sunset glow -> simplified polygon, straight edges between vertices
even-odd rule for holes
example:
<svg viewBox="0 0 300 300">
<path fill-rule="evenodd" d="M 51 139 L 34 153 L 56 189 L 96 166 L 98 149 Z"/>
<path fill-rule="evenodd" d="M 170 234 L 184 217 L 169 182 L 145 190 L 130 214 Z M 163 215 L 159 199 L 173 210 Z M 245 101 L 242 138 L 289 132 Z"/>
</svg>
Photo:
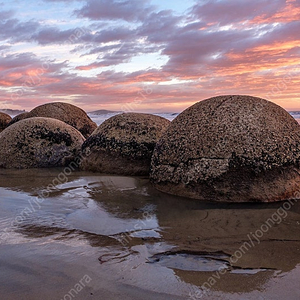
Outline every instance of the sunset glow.
<svg viewBox="0 0 300 300">
<path fill-rule="evenodd" d="M 265 98 L 274 102 L 288 110 L 300 109 L 299 87 L 300 27 L 300 1 L 296 0 L 233 0 L 191 1 L 125 0 L 21 0 L 0 2 L 0 109 L 11 108 L 29 110 L 38 105 L 54 101 L 63 101 L 77 105 L 88 111 L 99 109 L 122 110 L 126 107 L 130 110 L 145 112 L 179 112 L 198 101 L 212 96 L 226 94 L 246 94 Z"/>
</svg>

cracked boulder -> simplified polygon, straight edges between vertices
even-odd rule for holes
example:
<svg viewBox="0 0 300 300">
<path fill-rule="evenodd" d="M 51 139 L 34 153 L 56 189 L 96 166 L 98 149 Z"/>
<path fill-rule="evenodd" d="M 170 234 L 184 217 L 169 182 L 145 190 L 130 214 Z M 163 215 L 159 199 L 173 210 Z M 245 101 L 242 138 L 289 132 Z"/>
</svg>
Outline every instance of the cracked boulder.
<svg viewBox="0 0 300 300">
<path fill-rule="evenodd" d="M 114 116 L 102 123 L 84 143 L 82 149 L 84 157 L 81 165 L 82 169 L 91 171 L 114 174 L 127 175 L 149 175 L 150 164 L 153 151 L 157 141 L 160 137 L 163 131 L 167 128 L 170 123 L 167 119 L 157 116 L 149 114 L 135 113 L 127 113 Z"/>
<path fill-rule="evenodd" d="M 67 166 L 72 161 L 79 157 L 82 144 L 85 140 L 81 133 L 71 126 L 61 121 L 54 119 L 37 117 L 39 118 L 31 118 L 22 120 L 10 126 L 0 133 L 0 168 L 34 168 Z"/>
<path fill-rule="evenodd" d="M 202 200 L 232 202 L 271 202 L 299 198 L 300 174 L 299 164 L 300 158 L 300 126 L 286 111 L 277 105 L 264 99 L 248 96 L 232 95 L 234 96 L 220 96 L 201 101 L 188 108 L 174 119 L 157 144 L 152 157 L 150 177 L 156 188 L 161 191 L 172 194 Z"/>
<path fill-rule="evenodd" d="M 96 123 L 92 121 L 85 111 L 76 106 L 67 103 L 59 102 L 51 102 L 53 103 L 48 103 L 37 107 L 27 113 L 22 114 L 13 119 L 11 123 L 12 124 L 19 121 L 21 119 L 35 117 L 41 117 L 52 118 L 60 120 L 72 126 L 82 133 L 85 138 L 91 135 L 91 134 L 97 127 Z"/>
<path fill-rule="evenodd" d="M 0 132 L 4 130 L 8 125 L 9 123 L 12 119 L 9 115 L 4 113 L 0 112 Z"/>
</svg>

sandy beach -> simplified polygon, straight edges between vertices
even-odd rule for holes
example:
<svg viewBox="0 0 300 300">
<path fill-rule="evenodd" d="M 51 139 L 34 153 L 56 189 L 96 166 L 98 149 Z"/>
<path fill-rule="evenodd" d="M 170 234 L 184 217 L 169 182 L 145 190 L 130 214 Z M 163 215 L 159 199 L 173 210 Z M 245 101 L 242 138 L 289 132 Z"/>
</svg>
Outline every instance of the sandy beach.
<svg viewBox="0 0 300 300">
<path fill-rule="evenodd" d="M 299 233 L 300 219 L 300 204 L 296 201 L 287 204 L 283 202 L 271 204 L 224 204 L 200 202 L 164 194 L 153 189 L 146 178 L 136 177 L 108 176 L 84 172 L 74 172 L 67 177 L 62 169 L 0 170 L 1 267 L 0 276 L 2 299 L 206 299 L 299 299 L 300 253 Z M 49 191 L 49 185 L 54 183 L 53 188 Z"/>
</svg>

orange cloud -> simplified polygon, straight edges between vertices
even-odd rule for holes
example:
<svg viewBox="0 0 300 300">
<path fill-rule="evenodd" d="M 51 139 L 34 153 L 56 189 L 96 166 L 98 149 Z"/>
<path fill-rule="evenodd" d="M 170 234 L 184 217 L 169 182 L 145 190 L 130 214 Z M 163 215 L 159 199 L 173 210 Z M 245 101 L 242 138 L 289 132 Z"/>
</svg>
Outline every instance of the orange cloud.
<svg viewBox="0 0 300 300">
<path fill-rule="evenodd" d="M 272 16 L 266 19 L 265 15 L 262 15 L 255 18 L 249 23 L 253 24 L 272 23 L 287 23 L 295 21 L 299 21 L 300 17 L 300 7 L 296 7 L 297 1 L 291 0 L 290 1 L 286 1 L 287 5 L 280 11 L 279 11 Z"/>
<path fill-rule="evenodd" d="M 295 39 L 295 40 L 283 42 L 277 42 L 270 44 L 259 46 L 245 51 L 248 52 L 260 52 L 264 54 L 270 54 L 268 55 L 275 53 L 281 53 L 299 46 L 300 45 L 300 41 L 299 39 Z"/>
</svg>

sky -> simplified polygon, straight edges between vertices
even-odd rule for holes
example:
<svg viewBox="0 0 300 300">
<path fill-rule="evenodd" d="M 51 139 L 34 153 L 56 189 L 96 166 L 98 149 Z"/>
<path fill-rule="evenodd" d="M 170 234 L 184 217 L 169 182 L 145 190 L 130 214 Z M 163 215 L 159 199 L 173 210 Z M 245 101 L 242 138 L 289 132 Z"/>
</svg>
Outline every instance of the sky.
<svg viewBox="0 0 300 300">
<path fill-rule="evenodd" d="M 300 41 L 300 0 L 213 0 L 209 1 L 177 0 L 17 0 L 0 1 L 0 109 L 8 108 L 29 110 L 44 103 L 61 101 L 76 105 L 88 111 L 103 109 L 122 111 L 155 112 L 179 112 L 198 101 L 218 95 L 241 94 L 261 97 L 274 102 L 288 110 L 300 110 L 300 79 L 299 75 Z"/>
</svg>

